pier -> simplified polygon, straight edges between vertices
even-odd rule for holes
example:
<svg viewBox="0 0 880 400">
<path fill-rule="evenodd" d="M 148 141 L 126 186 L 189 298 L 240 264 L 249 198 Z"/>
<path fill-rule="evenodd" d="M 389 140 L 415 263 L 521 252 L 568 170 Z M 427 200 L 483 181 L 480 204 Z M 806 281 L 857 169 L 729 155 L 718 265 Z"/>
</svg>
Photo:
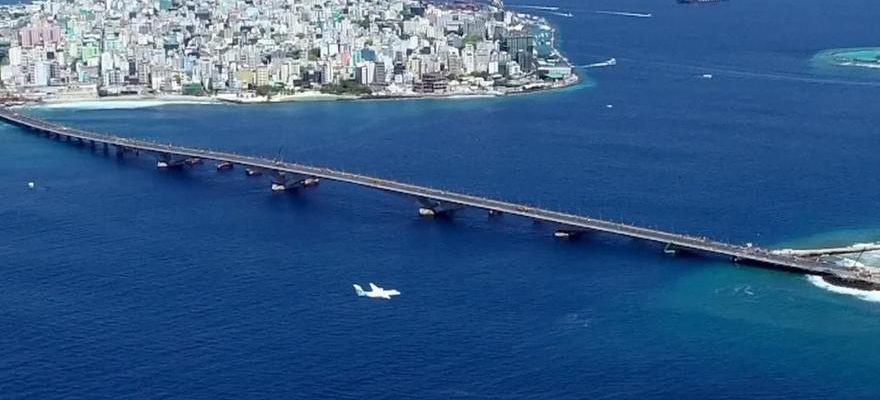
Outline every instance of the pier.
<svg viewBox="0 0 880 400">
<path fill-rule="evenodd" d="M 69 141 L 79 142 L 93 146 L 101 146 L 106 153 L 109 147 L 115 148 L 117 156 L 123 157 L 127 153 L 150 153 L 157 156 L 160 168 L 194 166 L 206 159 L 225 169 L 242 166 L 250 175 L 263 170 L 273 175 L 272 189 L 278 191 L 299 187 L 313 186 L 321 180 L 351 184 L 411 196 L 419 203 L 418 213 L 424 216 L 436 216 L 461 208 L 481 209 L 492 215 L 508 214 L 552 224 L 558 227 L 555 236 L 562 238 L 571 238 L 587 232 L 600 232 L 658 243 L 664 247 L 664 252 L 672 254 L 680 251 L 710 254 L 726 257 L 734 262 L 829 277 L 836 282 L 850 282 L 859 287 L 880 287 L 880 277 L 861 270 L 839 266 L 811 256 L 823 253 L 773 251 L 756 246 L 731 244 L 707 238 L 669 232 L 498 200 L 325 168 L 244 155 L 158 143 L 82 130 L 45 121 L 5 107 L 0 107 L 0 120 L 34 132 Z"/>
</svg>

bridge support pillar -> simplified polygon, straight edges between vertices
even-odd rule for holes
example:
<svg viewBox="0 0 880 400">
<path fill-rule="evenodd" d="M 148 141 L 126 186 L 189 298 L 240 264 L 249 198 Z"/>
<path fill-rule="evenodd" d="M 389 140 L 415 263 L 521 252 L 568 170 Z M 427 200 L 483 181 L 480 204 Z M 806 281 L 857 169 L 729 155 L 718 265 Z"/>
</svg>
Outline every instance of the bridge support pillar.
<svg viewBox="0 0 880 400">
<path fill-rule="evenodd" d="M 246 167 L 245 170 L 245 175 L 249 177 L 255 176 L 259 176 L 263 173 L 261 169 L 250 167 Z"/>
<path fill-rule="evenodd" d="M 417 199 L 419 206 L 418 212 L 420 216 L 428 218 L 444 216 L 448 217 L 449 216 L 456 211 L 462 208 L 461 205 L 445 203 L 434 200 L 422 198 Z"/>
<path fill-rule="evenodd" d="M 189 159 L 177 157 L 169 154 L 160 154 L 156 164 L 158 169 L 177 169 L 181 168 L 186 164 Z"/>
<path fill-rule="evenodd" d="M 679 251 L 677 247 L 670 243 L 667 243 L 662 251 L 666 254 L 671 255 L 677 255 Z"/>
<path fill-rule="evenodd" d="M 317 177 L 308 176 L 297 174 L 292 174 L 281 171 L 274 171 L 273 174 L 271 187 L 270 187 L 273 192 L 282 192 L 290 190 L 297 190 L 303 188 L 313 187 L 318 185 L 320 181 Z"/>
<path fill-rule="evenodd" d="M 225 171 L 230 170 L 234 168 L 235 164 L 227 161 L 217 162 L 216 167 L 217 171 Z"/>
<path fill-rule="evenodd" d="M 581 238 L 586 231 L 574 229 L 563 229 L 561 228 L 554 231 L 554 237 L 558 239 L 565 240 L 576 240 Z"/>
</svg>

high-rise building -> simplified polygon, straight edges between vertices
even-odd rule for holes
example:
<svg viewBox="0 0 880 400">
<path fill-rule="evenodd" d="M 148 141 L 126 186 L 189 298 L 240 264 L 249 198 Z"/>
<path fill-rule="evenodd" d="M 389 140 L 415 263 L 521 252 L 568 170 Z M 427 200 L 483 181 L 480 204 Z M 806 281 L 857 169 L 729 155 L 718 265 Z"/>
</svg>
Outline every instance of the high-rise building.
<svg viewBox="0 0 880 400">
<path fill-rule="evenodd" d="M 256 69 L 255 80 L 255 85 L 258 87 L 265 86 L 269 85 L 269 71 L 267 66 L 261 66 Z"/>
<path fill-rule="evenodd" d="M 44 61 L 33 64 L 33 68 L 32 79 L 31 84 L 38 86 L 48 86 L 51 75 L 51 70 L 50 63 Z"/>
<path fill-rule="evenodd" d="M 380 62 L 375 65 L 374 75 L 374 83 L 378 85 L 385 85 L 387 82 L 387 73 L 386 68 L 384 63 Z"/>
<path fill-rule="evenodd" d="M 529 73 L 534 71 L 535 67 L 535 62 L 533 54 L 530 52 L 523 51 L 519 51 L 516 57 L 516 61 L 519 66 L 521 71 L 525 73 Z"/>
<path fill-rule="evenodd" d="M 505 39 L 505 42 L 507 50 L 510 54 L 516 54 L 521 51 L 523 51 L 531 53 L 534 49 L 534 36 L 530 35 L 522 34 L 516 34 L 510 36 Z"/>
<path fill-rule="evenodd" d="M 456 76 L 460 75 L 462 72 L 462 59 L 457 55 L 453 54 L 448 57 L 447 62 L 447 72 L 449 75 Z"/>
</svg>

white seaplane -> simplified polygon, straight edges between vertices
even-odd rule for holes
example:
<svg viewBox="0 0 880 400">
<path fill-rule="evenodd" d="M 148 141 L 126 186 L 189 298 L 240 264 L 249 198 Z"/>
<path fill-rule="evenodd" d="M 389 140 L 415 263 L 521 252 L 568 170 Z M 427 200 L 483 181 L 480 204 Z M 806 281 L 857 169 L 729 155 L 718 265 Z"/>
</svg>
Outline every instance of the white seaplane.
<svg viewBox="0 0 880 400">
<path fill-rule="evenodd" d="M 373 283 L 369 283 L 370 291 L 365 291 L 359 284 L 353 284 L 354 289 L 358 296 L 362 297 L 377 298 L 389 300 L 391 299 L 391 296 L 396 296 L 401 294 L 398 290 L 392 289 L 384 289 L 378 286 Z"/>
</svg>

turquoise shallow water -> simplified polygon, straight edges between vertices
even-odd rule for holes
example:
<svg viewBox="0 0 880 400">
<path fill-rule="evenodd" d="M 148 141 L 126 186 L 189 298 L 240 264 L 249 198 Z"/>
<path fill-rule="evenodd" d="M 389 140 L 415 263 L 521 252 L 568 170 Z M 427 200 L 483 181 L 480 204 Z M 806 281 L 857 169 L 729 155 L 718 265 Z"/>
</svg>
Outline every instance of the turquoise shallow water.
<svg viewBox="0 0 880 400">
<path fill-rule="evenodd" d="M 315 190 L 292 196 L 271 196 L 266 179 L 247 179 L 240 170 L 222 175 L 207 167 L 180 173 L 160 173 L 150 158 L 116 160 L 0 125 L 0 392 L 3 398 L 378 398 L 875 399 L 878 392 L 880 304 L 820 289 L 801 276 L 732 265 L 709 258 L 664 256 L 658 246 L 596 234 L 572 244 L 552 240 L 552 228 L 513 218 L 492 219 L 470 210 L 449 221 L 421 221 L 411 199 L 326 182 Z M 880 219 L 877 206 L 876 154 L 877 80 L 868 75 L 814 69 L 809 61 L 819 50 L 870 42 L 875 2 L 855 1 L 832 9 L 817 1 L 735 1 L 700 8 L 631 0 L 596 2 L 595 8 L 653 12 L 653 19 L 593 15 L 580 3 L 562 2 L 576 17 L 557 19 L 567 53 L 578 65 L 617 57 L 618 66 L 588 71 L 595 87 L 491 100 L 346 102 L 254 106 L 190 105 L 92 110 L 78 108 L 30 110 L 37 115 L 81 127 L 170 142 L 272 156 L 280 151 L 284 158 L 728 240 L 780 246 L 837 244 L 876 240 Z M 389 303 L 355 297 L 350 284 L 371 281 L 404 293 Z"/>
<path fill-rule="evenodd" d="M 863 75 L 870 73 L 876 73 L 876 69 L 880 68 L 880 63 L 876 62 L 880 57 L 880 49 L 876 48 L 855 48 L 851 49 L 838 49 L 824 50 L 818 53 L 813 59 L 813 63 L 818 70 L 832 71 L 836 68 L 838 69 L 843 68 L 861 70 Z"/>
</svg>

